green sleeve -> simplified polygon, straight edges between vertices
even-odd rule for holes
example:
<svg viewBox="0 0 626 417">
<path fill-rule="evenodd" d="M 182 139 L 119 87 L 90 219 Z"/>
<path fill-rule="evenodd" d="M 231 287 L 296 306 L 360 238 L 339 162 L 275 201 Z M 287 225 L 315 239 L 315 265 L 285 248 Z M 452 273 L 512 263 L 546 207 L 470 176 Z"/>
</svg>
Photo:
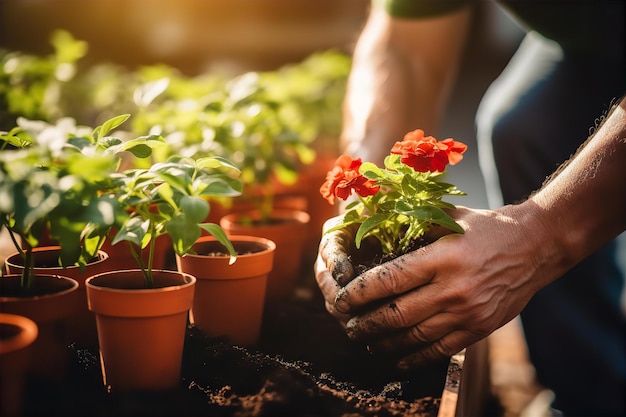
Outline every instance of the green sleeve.
<svg viewBox="0 0 626 417">
<path fill-rule="evenodd" d="M 460 9 L 469 4 L 472 0 L 372 0 L 372 7 L 385 10 L 390 16 L 402 18 L 409 18 L 430 17 L 446 14 Z"/>
</svg>

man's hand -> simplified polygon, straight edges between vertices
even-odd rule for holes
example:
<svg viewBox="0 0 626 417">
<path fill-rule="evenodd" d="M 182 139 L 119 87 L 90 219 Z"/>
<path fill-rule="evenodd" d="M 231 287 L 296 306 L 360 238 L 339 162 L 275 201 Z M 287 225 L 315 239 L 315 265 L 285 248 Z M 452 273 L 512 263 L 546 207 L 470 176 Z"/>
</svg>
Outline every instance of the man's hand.
<svg viewBox="0 0 626 417">
<path fill-rule="evenodd" d="M 353 231 L 343 230 L 336 235 L 328 234 L 323 240 L 316 266 L 316 276 L 325 298 L 328 311 L 345 324 L 348 336 L 369 345 L 372 350 L 405 355 L 399 366 L 408 367 L 449 356 L 483 338 L 515 317 L 527 303 L 535 292 L 548 282 L 537 278 L 539 267 L 547 256 L 559 256 L 550 252 L 557 250 L 544 246 L 538 230 L 531 231 L 524 226 L 535 222 L 521 224 L 517 219 L 533 217 L 528 211 L 534 204 L 530 203 L 523 206 L 509 206 L 497 211 L 457 208 L 452 214 L 466 233 L 448 235 L 427 246 L 373 268 L 354 278 L 347 249 L 352 242 Z M 333 273 L 349 282 L 340 284 L 333 277 Z M 552 277 L 548 270 L 545 276 Z"/>
<path fill-rule="evenodd" d="M 351 261 L 350 251 L 354 244 L 355 228 L 350 228 L 342 229 L 327 233 L 329 229 L 341 222 L 343 215 L 328 219 L 324 225 L 317 258 L 314 267 L 317 283 L 325 299 L 326 309 L 344 325 L 350 317 L 337 312 L 334 308 L 334 303 L 338 290 L 354 278 L 354 270 Z"/>
</svg>

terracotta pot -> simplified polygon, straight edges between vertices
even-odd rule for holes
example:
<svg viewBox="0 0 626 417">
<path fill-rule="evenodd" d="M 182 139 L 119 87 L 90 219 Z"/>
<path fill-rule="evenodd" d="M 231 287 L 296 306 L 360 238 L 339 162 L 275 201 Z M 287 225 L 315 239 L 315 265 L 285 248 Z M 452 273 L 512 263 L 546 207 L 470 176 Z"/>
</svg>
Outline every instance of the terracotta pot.
<svg viewBox="0 0 626 417">
<path fill-rule="evenodd" d="M 107 253 L 103 251 L 99 251 L 96 259 L 88 264 L 83 268 L 76 266 L 63 267 L 59 265 L 60 245 L 33 248 L 34 270 L 35 275 L 59 275 L 71 278 L 78 282 L 79 288 L 75 293 L 76 313 L 67 319 L 67 344 L 74 343 L 81 347 L 88 348 L 97 348 L 98 344 L 95 317 L 87 308 L 85 281 L 88 277 L 107 271 L 111 269 L 110 259 Z M 19 253 L 15 252 L 6 259 L 6 269 L 9 274 L 21 274 L 24 268 L 23 259 Z"/>
<path fill-rule="evenodd" d="M 74 279 L 79 283 L 79 287 L 84 288 L 86 279 L 92 275 L 107 271 L 110 267 L 108 254 L 103 251 L 99 251 L 95 260 L 89 263 L 83 268 L 76 266 L 63 267 L 59 265 L 60 246 L 46 246 L 33 248 L 34 268 L 35 274 L 50 275 L 59 275 L 68 277 Z M 6 269 L 9 274 L 21 274 L 24 268 L 23 260 L 19 253 L 15 252 L 7 257 L 6 262 Z"/>
<path fill-rule="evenodd" d="M 235 263 L 229 265 L 229 258 L 223 245 L 210 235 L 200 238 L 192 248 L 193 254 L 187 254 L 181 257 L 177 255 L 178 270 L 195 276 L 197 280 L 193 304 L 190 315 L 192 323 L 208 335 L 215 337 L 224 336 L 234 344 L 251 345 L 257 343 L 261 329 L 268 273 L 272 270 L 274 254 L 276 247 L 275 243 L 268 239 L 250 236 L 229 236 L 238 255 Z"/>
<path fill-rule="evenodd" d="M 237 212 L 248 212 L 256 210 L 259 203 L 256 196 L 253 191 L 247 194 L 244 190 L 245 196 L 237 197 L 232 199 L 229 206 L 218 202 L 211 202 L 211 208 L 210 213 L 205 222 L 219 223 L 221 218 L 229 214 Z M 273 203 L 274 209 L 300 210 L 308 212 L 308 204 L 307 197 L 293 193 L 288 194 L 276 194 Z"/>
<path fill-rule="evenodd" d="M 111 392 L 168 390 L 179 387 L 183 347 L 189 310 L 192 304 L 196 280 L 193 276 L 174 271 L 153 271 L 155 288 L 145 288 L 144 279 L 141 270 L 110 271 L 91 277 L 86 282 L 89 307 L 96 315 L 104 385 L 110 388 Z"/>
<path fill-rule="evenodd" d="M 63 276 L 41 275 L 35 276 L 32 289 L 26 292 L 20 287 L 21 275 L 10 274 L 0 278 L 0 312 L 24 316 L 35 322 L 38 327 L 38 336 L 32 347 L 32 358 L 29 373 L 38 378 L 54 381 L 62 381 L 65 377 L 70 353 L 67 347 L 67 319 L 77 313 L 76 297 L 75 293 L 78 289 L 79 285 L 77 281 Z"/>
<path fill-rule="evenodd" d="M 36 340 L 38 331 L 36 323 L 26 317 L 17 315 L 0 313 L 0 415 L 8 417 L 21 416 L 23 405 L 24 391 L 32 350 L 32 344 Z"/>
<path fill-rule="evenodd" d="M 298 283 L 310 217 L 308 213 L 298 210 L 275 209 L 272 213 L 272 218 L 269 223 L 260 222 L 261 214 L 257 211 L 231 213 L 220 220 L 220 224 L 229 235 L 245 235 L 262 237 L 274 241 L 276 245 L 274 257 L 274 267 L 268 277 L 267 291 L 266 298 L 270 300 L 284 299 L 292 295 Z"/>
<path fill-rule="evenodd" d="M 316 256 L 321 238 L 323 225 L 326 220 L 339 214 L 338 205 L 331 205 L 322 197 L 319 190 L 325 179 L 327 172 L 333 168 L 339 153 L 318 149 L 315 160 L 310 164 L 299 166 L 298 179 L 294 184 L 287 185 L 274 181 L 274 209 L 295 209 L 305 211 L 309 214 L 310 218 L 304 252 L 304 261 L 308 264 L 313 264 Z M 255 196 L 263 193 L 263 189 L 244 191 L 244 196 L 236 198 L 230 212 L 243 211 L 250 211 L 252 207 L 245 208 L 244 202 Z M 326 138 L 329 143 L 338 143 L 337 138 Z"/>
</svg>

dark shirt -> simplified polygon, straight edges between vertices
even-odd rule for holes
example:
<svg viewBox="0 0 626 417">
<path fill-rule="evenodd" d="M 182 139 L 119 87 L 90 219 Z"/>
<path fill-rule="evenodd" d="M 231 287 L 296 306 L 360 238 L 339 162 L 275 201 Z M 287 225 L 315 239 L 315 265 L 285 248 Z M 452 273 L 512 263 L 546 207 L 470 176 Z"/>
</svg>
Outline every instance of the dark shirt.
<svg viewBox="0 0 626 417">
<path fill-rule="evenodd" d="M 598 58 L 623 60 L 626 49 L 624 25 L 625 8 L 623 0 L 500 0 L 499 3 L 528 31 L 532 30 L 560 44 L 565 53 L 591 55 Z M 433 17 L 453 12 L 476 4 L 476 0 L 373 0 L 373 6 L 383 8 L 392 16 L 402 18 L 420 18 Z"/>
</svg>

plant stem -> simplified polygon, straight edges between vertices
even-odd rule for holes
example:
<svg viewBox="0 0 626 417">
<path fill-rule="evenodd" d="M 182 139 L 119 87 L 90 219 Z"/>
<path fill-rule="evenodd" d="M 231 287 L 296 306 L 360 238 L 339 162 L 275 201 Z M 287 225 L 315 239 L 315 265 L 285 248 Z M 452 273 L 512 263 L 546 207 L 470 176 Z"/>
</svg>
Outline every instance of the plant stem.
<svg viewBox="0 0 626 417">
<path fill-rule="evenodd" d="M 149 245 L 149 250 L 148 265 L 146 277 L 147 281 L 146 283 L 149 288 L 153 287 L 153 278 L 152 274 L 153 268 L 153 264 L 156 242 L 156 237 L 154 227 L 151 233 L 151 237 Z"/>
<path fill-rule="evenodd" d="M 32 255 L 32 247 L 26 243 L 28 246 L 24 256 L 24 268 L 21 279 L 21 287 L 26 290 L 31 289 L 33 282 L 33 277 L 34 259 Z"/>
<path fill-rule="evenodd" d="M 16 237 L 15 234 L 12 229 L 7 226 L 7 230 L 12 241 L 16 249 L 22 258 L 25 258 L 26 255 Z"/>
<path fill-rule="evenodd" d="M 24 269 L 22 272 L 20 283 L 21 288 L 26 289 L 30 289 L 32 285 L 33 281 L 33 275 L 34 259 L 32 255 L 32 248 L 26 239 L 22 239 L 25 246 L 26 246 L 27 250 L 25 252 L 22 247 L 18 241 L 16 236 L 12 229 L 13 228 L 8 227 L 6 220 L 4 223 L 8 232 L 11 240 L 20 256 L 24 261 Z"/>
<path fill-rule="evenodd" d="M 137 251 L 135 248 L 134 244 L 129 241 L 128 243 L 132 255 L 140 267 L 147 287 L 149 288 L 152 287 L 152 278 L 149 274 L 143 262 L 141 255 L 141 250 Z"/>
</svg>

